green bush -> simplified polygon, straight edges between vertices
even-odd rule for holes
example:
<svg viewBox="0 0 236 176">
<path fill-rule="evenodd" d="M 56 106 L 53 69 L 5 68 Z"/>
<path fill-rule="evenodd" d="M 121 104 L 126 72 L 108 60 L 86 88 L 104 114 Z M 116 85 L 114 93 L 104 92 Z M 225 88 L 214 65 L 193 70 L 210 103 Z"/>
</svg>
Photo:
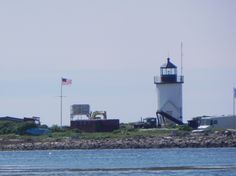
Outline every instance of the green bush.
<svg viewBox="0 0 236 176">
<path fill-rule="evenodd" d="M 118 130 L 115 130 L 111 133 L 116 134 L 117 134 L 121 133 L 121 129 L 116 129 Z"/>
<path fill-rule="evenodd" d="M 179 128 L 178 129 L 182 131 L 191 131 L 193 129 L 187 125 L 182 125 L 177 127 Z"/>
<path fill-rule="evenodd" d="M 41 125 L 40 124 L 40 128 L 44 128 L 47 129 L 49 127 L 45 124 Z"/>
<path fill-rule="evenodd" d="M 65 130 L 57 125 L 53 125 L 50 129 L 53 131 L 51 132 L 64 132 Z"/>
<path fill-rule="evenodd" d="M 70 131 L 77 133 L 81 133 L 83 132 L 79 129 L 70 129 Z"/>
<path fill-rule="evenodd" d="M 6 121 L 2 121 L 4 122 L 0 122 L 0 134 L 5 134 L 16 133 L 16 127 L 15 123 Z"/>
<path fill-rule="evenodd" d="M 28 129 L 36 127 L 36 124 L 27 122 L 15 122 L 7 121 L 3 121 L 1 122 L 0 123 L 0 134 L 24 134 L 24 132 Z"/>
<path fill-rule="evenodd" d="M 17 129 L 16 133 L 20 134 L 24 134 L 26 130 L 33 128 L 35 128 L 37 125 L 33 123 L 22 122 L 17 125 Z"/>
</svg>

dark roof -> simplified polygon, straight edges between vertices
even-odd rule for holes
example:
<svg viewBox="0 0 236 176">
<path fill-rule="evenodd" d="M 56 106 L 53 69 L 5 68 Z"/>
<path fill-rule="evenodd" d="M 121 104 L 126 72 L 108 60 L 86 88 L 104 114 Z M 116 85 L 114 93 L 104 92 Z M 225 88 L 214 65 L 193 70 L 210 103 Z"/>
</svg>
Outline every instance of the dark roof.
<svg viewBox="0 0 236 176">
<path fill-rule="evenodd" d="M 26 117 L 25 116 L 23 120 L 26 121 L 35 121 L 35 119 Z"/>
<path fill-rule="evenodd" d="M 172 63 L 170 62 L 170 58 L 167 58 L 167 63 L 164 64 L 160 67 L 163 68 L 177 68 L 177 66 L 176 66 Z"/>
<path fill-rule="evenodd" d="M 9 121 L 20 122 L 24 120 L 22 119 L 21 119 L 13 117 L 6 116 L 4 117 L 0 117 L 0 121 Z"/>
</svg>

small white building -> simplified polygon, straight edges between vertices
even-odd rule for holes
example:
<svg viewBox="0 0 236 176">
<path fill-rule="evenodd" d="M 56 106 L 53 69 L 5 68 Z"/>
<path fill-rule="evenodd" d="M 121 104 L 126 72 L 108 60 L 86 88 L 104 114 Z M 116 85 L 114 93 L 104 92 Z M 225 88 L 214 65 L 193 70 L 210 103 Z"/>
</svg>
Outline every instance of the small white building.
<svg viewBox="0 0 236 176">
<path fill-rule="evenodd" d="M 183 119 L 182 115 L 183 111 L 182 104 L 182 85 L 184 82 L 183 76 L 182 75 L 178 76 L 177 72 L 177 68 L 174 64 L 170 62 L 170 58 L 167 58 L 167 63 L 163 64 L 160 68 L 160 76 L 155 76 L 154 79 L 154 83 L 156 84 L 157 96 L 157 117 L 160 125 L 161 124 L 162 125 L 166 123 L 166 121 L 170 121 L 175 123 L 178 124 L 183 124 Z"/>
</svg>

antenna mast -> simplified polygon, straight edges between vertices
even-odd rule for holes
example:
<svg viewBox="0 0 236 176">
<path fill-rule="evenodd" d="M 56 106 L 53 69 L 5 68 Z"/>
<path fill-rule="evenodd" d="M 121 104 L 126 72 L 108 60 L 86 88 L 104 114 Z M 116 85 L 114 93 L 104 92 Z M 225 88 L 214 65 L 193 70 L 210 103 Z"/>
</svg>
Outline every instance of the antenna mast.
<svg viewBox="0 0 236 176">
<path fill-rule="evenodd" d="M 181 41 L 181 77 L 183 74 L 183 43 Z"/>
</svg>

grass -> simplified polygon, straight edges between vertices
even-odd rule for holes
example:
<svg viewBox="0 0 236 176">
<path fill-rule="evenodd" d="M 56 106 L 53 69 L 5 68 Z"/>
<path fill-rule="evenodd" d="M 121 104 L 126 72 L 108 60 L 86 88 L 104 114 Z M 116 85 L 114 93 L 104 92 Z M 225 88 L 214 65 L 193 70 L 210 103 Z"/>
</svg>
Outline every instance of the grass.
<svg viewBox="0 0 236 176">
<path fill-rule="evenodd" d="M 1 134 L 0 136 L 0 140 L 17 139 L 19 139 L 29 141 L 52 140 L 62 140 L 67 138 L 78 139 L 89 139 L 93 140 L 106 139 L 122 139 L 129 138 L 146 137 L 165 136 L 169 134 L 173 131 L 177 131 L 181 132 L 181 130 L 186 130 L 185 128 L 181 129 L 182 128 L 172 128 L 166 129 L 162 128 L 148 129 L 134 129 L 132 125 L 130 124 L 121 124 L 119 129 L 112 132 L 99 132 L 91 133 L 81 132 L 78 130 L 68 128 L 61 128 L 57 126 L 54 126 L 50 128 L 52 132 L 52 133 L 46 135 L 34 136 L 18 134 L 14 133 L 6 134 Z"/>
<path fill-rule="evenodd" d="M 133 131 L 125 130 L 118 130 L 111 132 L 105 132 L 87 133 L 86 132 L 78 133 L 73 131 L 67 132 L 57 132 L 53 133 L 47 137 L 59 139 L 64 138 L 71 137 L 69 138 L 86 139 L 96 140 L 103 139 L 122 139 L 127 138 L 144 137 L 148 137 L 148 136 L 152 137 L 157 136 L 161 136 L 169 134 L 171 132 L 168 130 L 158 130 L 154 129 L 150 130 L 142 130 L 139 129 L 135 130 L 131 130 Z"/>
<path fill-rule="evenodd" d="M 34 140 L 59 140 L 67 138 L 82 139 L 98 140 L 101 139 L 120 139 L 129 138 L 142 137 L 146 137 L 150 136 L 151 137 L 158 136 L 162 136 L 166 135 L 170 133 L 170 130 L 162 129 L 150 129 L 146 130 L 140 129 L 130 129 L 124 128 L 122 129 L 116 130 L 112 132 L 98 132 L 94 133 L 78 132 L 74 130 L 69 129 L 64 131 L 58 132 L 54 132 L 50 134 L 38 136 L 21 135 L 11 134 L 0 135 L 0 139 L 6 139 L 4 140 L 11 139 Z"/>
</svg>

